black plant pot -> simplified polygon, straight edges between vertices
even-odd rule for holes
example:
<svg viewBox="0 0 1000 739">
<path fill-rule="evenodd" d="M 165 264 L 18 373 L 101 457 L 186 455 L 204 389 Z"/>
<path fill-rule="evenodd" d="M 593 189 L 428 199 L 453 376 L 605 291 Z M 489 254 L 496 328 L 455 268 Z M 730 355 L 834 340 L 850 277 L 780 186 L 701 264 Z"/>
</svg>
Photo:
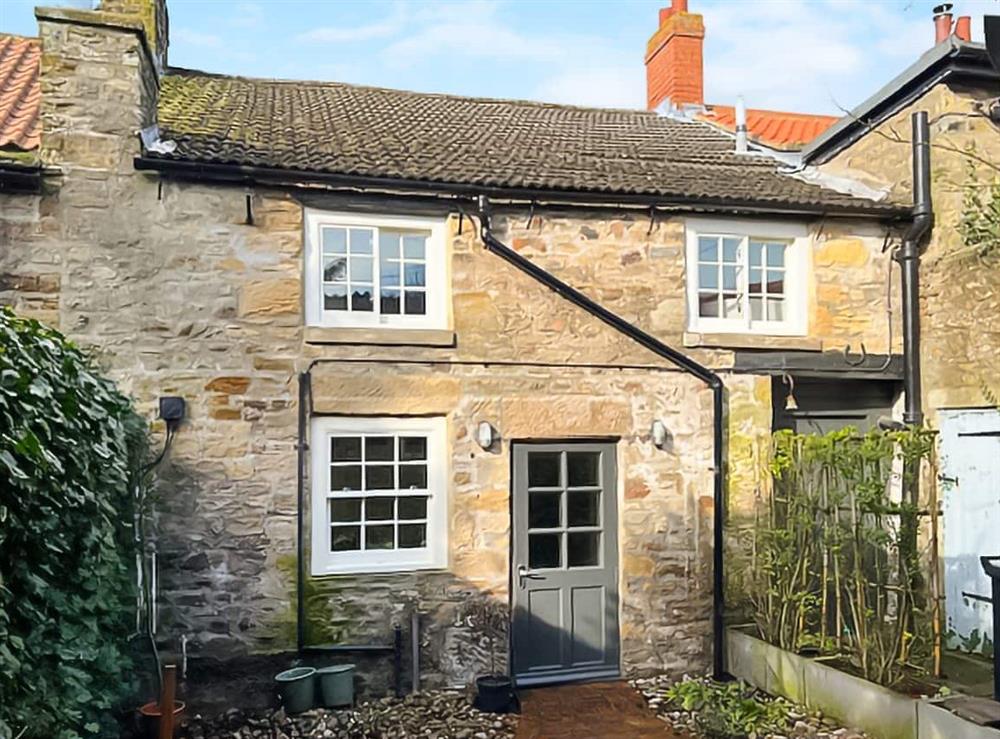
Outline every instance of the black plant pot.
<svg viewBox="0 0 1000 739">
<path fill-rule="evenodd" d="M 477 693 L 476 706 L 481 711 L 496 713 L 507 713 L 513 709 L 515 701 L 512 680 L 508 676 L 500 675 L 489 675 L 476 678 Z"/>
</svg>

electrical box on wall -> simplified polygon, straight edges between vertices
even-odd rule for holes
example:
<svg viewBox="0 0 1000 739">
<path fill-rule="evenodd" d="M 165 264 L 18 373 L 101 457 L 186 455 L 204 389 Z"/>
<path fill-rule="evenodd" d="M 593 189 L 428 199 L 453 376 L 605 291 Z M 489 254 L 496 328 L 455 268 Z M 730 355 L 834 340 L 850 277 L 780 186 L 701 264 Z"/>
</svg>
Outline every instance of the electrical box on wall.
<svg viewBox="0 0 1000 739">
<path fill-rule="evenodd" d="M 166 422 L 168 427 L 175 427 L 184 419 L 186 407 L 184 398 L 176 396 L 164 396 L 159 398 L 159 417 Z"/>
</svg>

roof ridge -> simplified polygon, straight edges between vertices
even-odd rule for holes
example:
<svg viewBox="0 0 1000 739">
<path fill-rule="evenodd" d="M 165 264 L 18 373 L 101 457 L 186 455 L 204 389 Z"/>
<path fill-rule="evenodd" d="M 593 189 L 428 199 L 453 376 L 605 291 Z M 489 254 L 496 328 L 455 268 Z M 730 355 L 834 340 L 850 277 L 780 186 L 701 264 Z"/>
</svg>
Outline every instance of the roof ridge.
<svg viewBox="0 0 1000 739">
<path fill-rule="evenodd" d="M 793 111 L 779 110 L 767 108 L 747 108 L 746 113 L 762 113 L 786 117 L 809 118 L 828 118 L 836 121 L 840 116 L 834 114 L 814 113 L 809 113 L 797 111 Z M 722 108 L 733 109 L 735 106 L 727 104 L 705 104 L 709 112 L 716 108 Z"/>
<path fill-rule="evenodd" d="M 41 40 L 39 36 L 31 36 L 0 31 L 0 39 L 5 38 L 18 39 L 34 43 L 40 44 Z"/>
<path fill-rule="evenodd" d="M 577 105 L 533 100 L 521 98 L 508 98 L 461 95 L 453 93 L 429 92 L 332 80 L 313 80 L 259 77 L 218 73 L 179 67 L 168 67 L 165 76 L 192 77 L 201 77 L 226 80 L 237 80 L 256 83 L 265 83 L 283 85 L 311 85 L 335 87 L 346 87 L 366 91 L 384 92 L 424 97 L 490 103 L 516 104 L 551 109 L 560 109 L 599 112 L 616 112 L 659 117 L 656 112 L 638 108 L 606 107 Z"/>
</svg>

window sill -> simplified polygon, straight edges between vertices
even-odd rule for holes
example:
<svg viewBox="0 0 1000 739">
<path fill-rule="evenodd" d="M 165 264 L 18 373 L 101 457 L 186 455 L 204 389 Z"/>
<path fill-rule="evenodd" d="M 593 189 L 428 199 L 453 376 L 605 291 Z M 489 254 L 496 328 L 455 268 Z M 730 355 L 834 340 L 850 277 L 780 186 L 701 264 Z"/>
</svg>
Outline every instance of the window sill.
<svg viewBox="0 0 1000 739">
<path fill-rule="evenodd" d="M 328 570 L 313 571 L 309 577 L 315 579 L 322 578 L 345 577 L 368 575 L 405 576 L 416 573 L 431 574 L 447 572 L 447 567 L 439 564 L 394 564 L 390 564 L 348 567 L 337 569 L 332 568 Z"/>
<path fill-rule="evenodd" d="M 706 333 L 684 332 L 683 337 L 683 346 L 691 348 L 715 348 L 777 350 L 784 350 L 795 349 L 809 351 L 822 351 L 823 345 L 822 340 L 815 338 L 803 336 L 787 336 L 775 335 Z"/>
<path fill-rule="evenodd" d="M 335 344 L 391 346 L 422 346 L 452 348 L 456 346 L 456 336 L 454 331 L 443 329 L 375 328 L 350 328 L 309 326 L 305 328 L 304 339 L 307 344 Z"/>
</svg>

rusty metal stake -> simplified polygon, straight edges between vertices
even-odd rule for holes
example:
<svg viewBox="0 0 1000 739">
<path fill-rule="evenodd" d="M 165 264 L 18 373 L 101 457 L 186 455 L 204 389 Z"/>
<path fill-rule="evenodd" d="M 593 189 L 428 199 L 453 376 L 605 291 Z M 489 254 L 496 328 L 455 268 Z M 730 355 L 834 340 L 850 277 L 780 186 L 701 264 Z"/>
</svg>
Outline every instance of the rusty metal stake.
<svg viewBox="0 0 1000 739">
<path fill-rule="evenodd" d="M 163 672 L 162 688 L 159 706 L 160 710 L 159 739 L 173 739 L 174 733 L 174 720 L 175 716 L 174 709 L 176 689 L 176 665 L 164 665 Z"/>
</svg>

